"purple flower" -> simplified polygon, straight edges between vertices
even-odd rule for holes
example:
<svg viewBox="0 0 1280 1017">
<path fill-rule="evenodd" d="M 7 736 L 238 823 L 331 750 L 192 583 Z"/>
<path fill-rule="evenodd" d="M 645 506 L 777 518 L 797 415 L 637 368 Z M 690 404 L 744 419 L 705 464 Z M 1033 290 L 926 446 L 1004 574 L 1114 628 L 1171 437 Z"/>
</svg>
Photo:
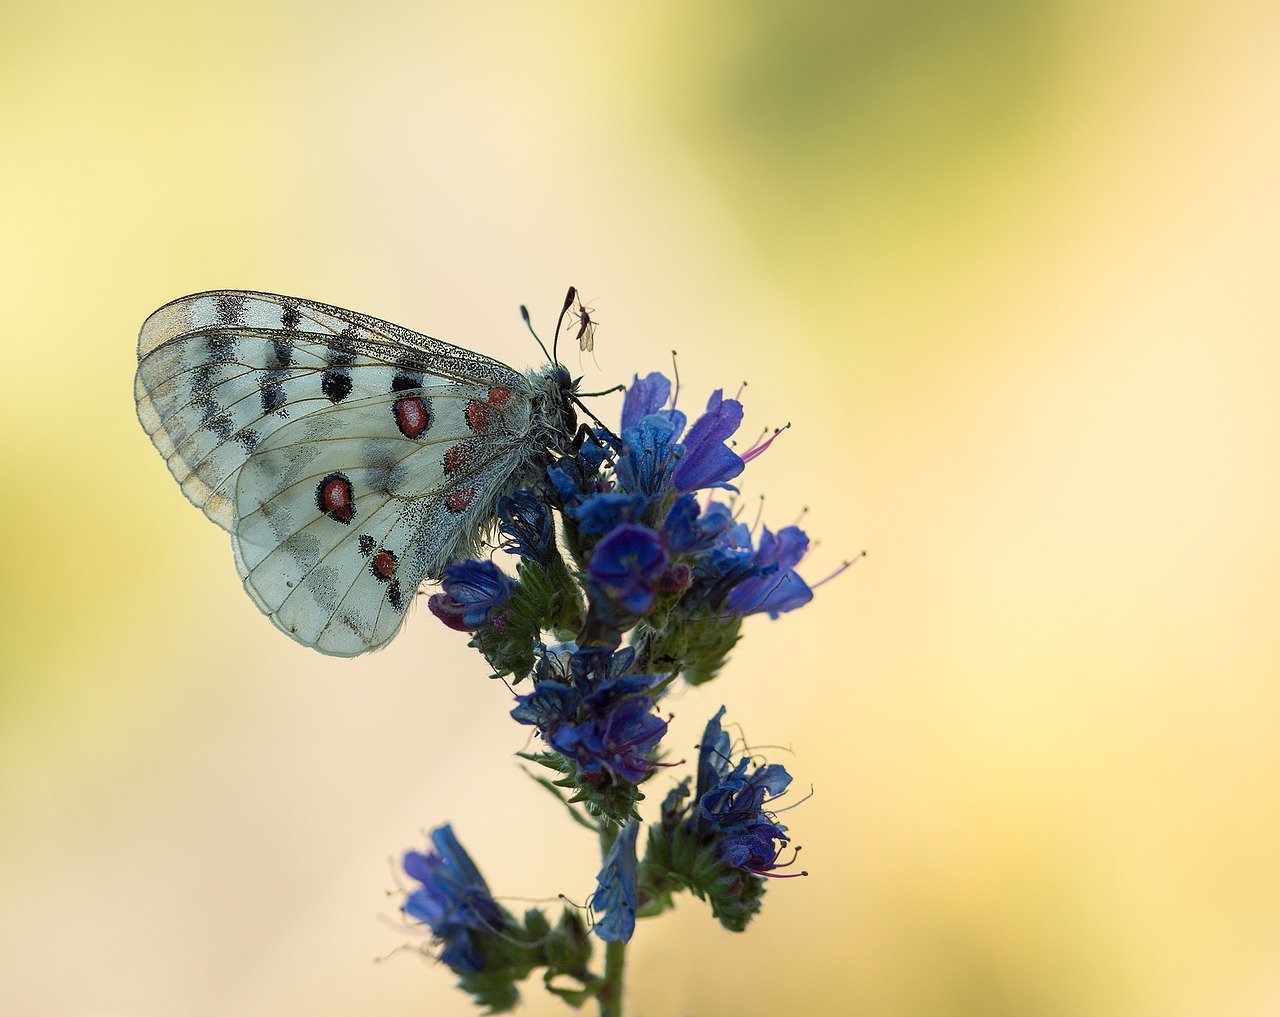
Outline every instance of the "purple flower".
<svg viewBox="0 0 1280 1017">
<path fill-rule="evenodd" d="M 728 481 L 738 476 L 745 467 L 743 460 L 723 442 L 738 430 L 743 418 L 742 404 L 735 399 L 724 399 L 722 390 L 716 390 L 709 400 L 706 413 L 694 422 L 684 443 L 684 454 L 676 468 L 673 477 L 675 488 L 682 493 L 712 487 L 730 488 Z"/>
<path fill-rule="evenodd" d="M 634 375 L 632 386 L 626 391 L 621 416 L 621 426 L 624 430 L 637 426 L 644 417 L 658 412 L 668 400 L 671 389 L 671 382 L 660 373 L 654 372 L 642 379 Z"/>
<path fill-rule="evenodd" d="M 635 426 L 622 431 L 622 447 L 617 458 L 616 471 L 619 491 L 626 493 L 643 495 L 647 500 L 661 497 L 670 487 L 673 470 L 677 469 L 677 460 L 681 447 L 676 440 L 675 423 L 661 415 L 648 415 Z"/>
<path fill-rule="evenodd" d="M 668 550 L 674 554 L 687 554 L 708 551 L 714 546 L 721 535 L 728 531 L 733 522 L 731 513 L 727 507 L 719 503 L 711 503 L 705 512 L 700 513 L 696 497 L 686 493 L 673 504 L 663 525 L 663 532 Z"/>
<path fill-rule="evenodd" d="M 632 615 L 642 615 L 652 608 L 655 596 L 654 583 L 662 574 L 667 564 L 667 557 L 660 535 L 647 527 L 633 524 L 622 524 L 603 537 L 595 547 L 588 569 L 592 582 L 624 610 Z"/>
<path fill-rule="evenodd" d="M 518 491 L 499 501 L 497 512 L 501 531 L 506 540 L 503 548 L 546 567 L 555 549 L 554 528 L 550 510 L 543 501 L 529 491 Z"/>
<path fill-rule="evenodd" d="M 583 773 L 590 774 L 605 771 L 622 780 L 635 784 L 644 779 L 655 765 L 648 757 L 665 733 L 668 724 L 652 712 L 653 700 L 647 695 L 636 693 L 650 687 L 655 679 L 652 675 L 630 675 L 606 681 L 584 701 L 583 717 L 572 722 L 563 722 L 548 733 L 547 741 L 556 751 L 575 761 Z"/>
<path fill-rule="evenodd" d="M 722 730 L 720 720 L 725 711 L 723 706 L 707 725 L 700 747 L 697 784 L 697 824 L 717 836 L 717 852 L 726 865 L 767 876 L 776 868 L 781 846 L 789 842 L 786 830 L 765 807 L 766 802 L 783 794 L 793 779 L 782 765 L 776 764 L 754 766 L 751 756 L 742 756 L 734 767 L 729 764 L 730 741 L 728 734 Z"/>
<path fill-rule="evenodd" d="M 511 579 L 491 561 L 467 560 L 446 565 L 442 582 L 443 592 L 431 596 L 428 602 L 429 610 L 448 626 L 458 631 L 475 631 L 488 621 L 492 612 L 506 604 L 510 598 L 513 586 Z"/>
<path fill-rule="evenodd" d="M 456 838 L 449 824 L 445 824 L 430 834 L 434 849 L 424 854 L 413 850 L 405 853 L 403 863 L 405 873 L 422 885 L 407 897 L 402 908 L 407 915 L 430 926 L 435 938 L 443 944 L 441 960 L 458 973 L 476 973 L 482 971 L 485 965 L 474 933 L 500 931 L 505 925 L 504 913 L 494 900 L 482 876 Z"/>
<path fill-rule="evenodd" d="M 808 550 L 809 538 L 798 526 L 788 526 L 774 534 L 767 527 L 763 529 L 758 547 L 751 555 L 751 561 L 758 573 L 734 586 L 724 604 L 727 611 L 744 615 L 765 612 L 772 618 L 808 603 L 813 597 L 812 590 L 794 569 Z M 752 540 L 746 527 L 740 524 L 729 531 L 729 536 L 749 551 Z"/>
<path fill-rule="evenodd" d="M 628 942 L 634 931 L 637 904 L 636 881 L 637 860 L 636 847 L 640 823 L 633 818 L 618 833 L 611 847 L 597 880 L 597 888 L 592 899 L 592 909 L 601 913 L 594 930 L 600 939 L 611 942 Z"/>
</svg>

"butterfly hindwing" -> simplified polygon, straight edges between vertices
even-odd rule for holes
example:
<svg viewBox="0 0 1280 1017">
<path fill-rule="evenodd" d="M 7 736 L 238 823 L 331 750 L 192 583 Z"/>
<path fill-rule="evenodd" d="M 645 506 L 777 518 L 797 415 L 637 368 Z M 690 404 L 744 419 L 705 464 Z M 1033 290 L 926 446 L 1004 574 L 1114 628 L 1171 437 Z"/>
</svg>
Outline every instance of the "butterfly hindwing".
<svg viewBox="0 0 1280 1017">
<path fill-rule="evenodd" d="M 319 410 L 281 427 L 249 457 L 237 477 L 233 542 L 241 575 L 254 601 L 294 638 L 331 654 L 352 655 L 384 644 L 396 634 L 413 594 L 424 579 L 439 577 L 446 563 L 471 552 L 491 520 L 496 499 L 528 463 L 527 401 L 509 397 L 501 407 L 490 402 L 490 389 L 469 385 L 434 385 Z M 482 420 L 488 426 L 479 434 L 473 426 Z"/>
</svg>

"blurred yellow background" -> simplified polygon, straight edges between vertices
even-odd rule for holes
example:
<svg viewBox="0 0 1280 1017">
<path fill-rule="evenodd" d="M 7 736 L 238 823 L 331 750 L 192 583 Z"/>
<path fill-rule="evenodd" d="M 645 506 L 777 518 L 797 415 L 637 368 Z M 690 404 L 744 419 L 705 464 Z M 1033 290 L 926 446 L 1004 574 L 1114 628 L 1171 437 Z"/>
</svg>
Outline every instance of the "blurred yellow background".
<svg viewBox="0 0 1280 1017">
<path fill-rule="evenodd" d="M 153 308 L 188 291 L 235 286 L 289 293 L 356 308 L 524 366 L 539 361 L 516 308 L 547 330 L 567 284 L 580 286 L 601 323 L 586 384 L 605 387 L 679 358 L 687 405 L 748 379 L 746 433 L 790 420 L 794 426 L 742 479 L 776 526 L 809 506 L 812 580 L 865 547 L 870 555 L 792 617 L 751 621 L 736 660 L 717 683 L 676 698 L 672 751 L 687 754 L 717 706 L 816 794 L 787 817 L 811 878 L 772 884 L 761 917 L 744 936 L 723 932 L 696 900 L 638 929 L 629 960 L 633 1014 L 837 1013 L 874 1017 L 1260 1017 L 1280 1013 L 1280 644 L 1277 621 L 1280 286 L 1280 6 L 1269 0 L 832 3 L 432 3 L 8 4 L 0 9 L 4 343 L 0 734 L 0 1011 L 30 1017 L 470 1014 L 449 973 L 403 950 L 389 859 L 449 819 L 501 898 L 585 898 L 595 871 L 594 847 L 515 766 L 527 732 L 506 718 L 510 698 L 454 634 L 420 609 L 390 650 L 352 662 L 321 658 L 280 636 L 239 589 L 226 536 L 187 504 L 133 417 L 136 329 Z M 532 983 L 527 1013 L 564 1012 Z"/>
</svg>

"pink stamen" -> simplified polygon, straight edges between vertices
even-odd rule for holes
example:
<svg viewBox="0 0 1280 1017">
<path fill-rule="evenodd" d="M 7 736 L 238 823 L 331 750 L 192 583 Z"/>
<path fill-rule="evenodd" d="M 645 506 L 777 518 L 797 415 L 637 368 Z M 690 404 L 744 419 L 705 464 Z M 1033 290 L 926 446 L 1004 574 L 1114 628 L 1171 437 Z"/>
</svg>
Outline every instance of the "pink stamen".
<svg viewBox="0 0 1280 1017">
<path fill-rule="evenodd" d="M 781 851 L 776 854 L 768 870 L 752 869 L 756 874 L 771 878 L 795 878 L 809 876 L 807 869 L 794 873 L 778 873 L 776 869 L 789 867 L 797 862 L 800 849 L 798 846 L 794 851 L 791 859 L 785 863 L 779 864 L 774 864 Z"/>
<path fill-rule="evenodd" d="M 782 432 L 790 428 L 791 424 L 789 423 L 783 427 L 774 429 L 773 433 L 767 440 L 763 440 L 767 430 L 762 432 L 760 437 L 747 451 L 740 454 L 740 458 L 746 463 L 764 453 Z"/>
<path fill-rule="evenodd" d="M 843 563 L 832 573 L 817 582 L 810 584 L 810 589 L 815 589 L 835 578 L 853 566 L 858 561 L 866 557 L 867 552 L 864 550 L 853 559 Z"/>
</svg>

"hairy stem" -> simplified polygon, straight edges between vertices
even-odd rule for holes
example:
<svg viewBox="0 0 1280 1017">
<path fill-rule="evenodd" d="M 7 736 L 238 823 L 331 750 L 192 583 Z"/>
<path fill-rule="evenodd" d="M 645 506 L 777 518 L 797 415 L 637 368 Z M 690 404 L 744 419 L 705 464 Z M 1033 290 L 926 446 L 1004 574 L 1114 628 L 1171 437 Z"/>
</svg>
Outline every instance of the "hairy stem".
<svg viewBox="0 0 1280 1017">
<path fill-rule="evenodd" d="M 626 944 L 622 942 L 607 942 L 605 952 L 605 966 L 602 986 L 597 995 L 600 1011 L 600 1017 L 623 1017 L 623 980 L 626 951 Z M 619 825 L 607 822 L 601 825 L 600 834 L 601 856 L 603 861 L 607 857 L 621 829 Z"/>
<path fill-rule="evenodd" d="M 604 985 L 598 994 L 601 1017 L 623 1017 L 623 979 L 626 951 L 626 944 L 622 942 L 608 942 L 606 946 L 605 960 Z"/>
</svg>

